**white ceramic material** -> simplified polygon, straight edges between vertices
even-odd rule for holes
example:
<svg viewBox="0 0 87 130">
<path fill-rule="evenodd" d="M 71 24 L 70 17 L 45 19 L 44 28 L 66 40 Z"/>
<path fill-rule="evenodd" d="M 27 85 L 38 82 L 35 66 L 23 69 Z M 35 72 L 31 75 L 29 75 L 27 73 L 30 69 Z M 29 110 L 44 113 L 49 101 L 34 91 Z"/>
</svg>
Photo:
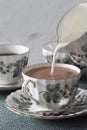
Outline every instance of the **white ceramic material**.
<svg viewBox="0 0 87 130">
<path fill-rule="evenodd" d="M 62 51 L 57 52 L 56 59 L 56 63 L 62 63 L 71 64 L 76 66 L 80 68 L 81 70 L 81 74 L 83 75 L 87 73 L 87 65 L 84 66 L 82 63 L 81 65 L 79 61 L 78 63 L 76 59 L 74 61 L 71 55 L 71 51 L 69 54 L 69 50 L 67 51 L 66 49 L 66 52 L 63 48 Z M 42 49 L 43 57 L 45 62 L 47 63 L 51 63 L 53 58 L 53 52 L 56 46 L 57 46 L 57 42 L 51 42 L 43 44 Z M 67 46 L 65 48 L 67 47 L 68 49 L 68 46 L 73 46 L 70 44 L 67 43 L 69 42 L 65 42 L 65 43 Z M 76 53 L 77 51 L 78 53 L 78 50 L 76 46 L 75 45 L 75 51 L 77 49 Z M 80 61 L 82 61 L 83 57 L 82 60 L 79 56 Z M 73 51 L 74 49 L 73 50 L 72 48 L 72 52 L 75 52 Z"/>
<path fill-rule="evenodd" d="M 0 45 L 0 52 L 1 54 L 8 53 L 15 53 L 16 55 L 0 56 L 0 85 L 11 84 L 15 83 L 19 80 L 21 73 L 22 69 L 27 65 L 28 61 L 29 52 L 29 48 L 25 46 L 19 45 L 14 45 L 8 44 L 10 45 L 6 44 L 6 45 L 4 44 L 2 45 Z"/>
<path fill-rule="evenodd" d="M 63 16 L 58 23 L 56 31 L 57 31 L 57 35 L 59 42 L 69 42 L 73 41 L 77 39 L 81 36 L 86 32 L 87 32 L 87 3 L 81 3 L 77 5 L 76 5 L 68 10 Z"/>
<path fill-rule="evenodd" d="M 75 95 L 78 87 L 80 75 L 80 69 L 72 65 L 64 64 L 55 64 L 55 67 L 62 67 L 68 69 L 66 68 L 73 70 L 75 70 L 78 74 L 70 78 L 55 80 L 39 79 L 26 75 L 26 71 L 27 73 L 28 71 L 36 68 L 45 67 L 49 67 L 47 66 L 51 67 L 51 65 L 49 64 L 44 63 L 42 64 L 32 65 L 27 68 L 24 69 L 22 74 L 24 79 L 24 82 L 22 86 L 23 91 L 25 96 L 27 96 L 31 98 L 39 104 L 44 107 L 55 110 L 60 111 L 64 111 L 69 104 L 75 96 Z"/>
<path fill-rule="evenodd" d="M 61 113 L 61 114 L 57 111 L 52 111 L 49 109 L 42 107 L 41 106 L 36 104 L 33 100 L 26 97 L 24 95 L 22 91 L 23 90 L 18 90 L 10 94 L 6 99 L 5 103 L 9 110 L 10 110 L 18 114 L 21 114 L 25 116 L 29 116 L 40 119 L 61 119 L 70 118 L 83 115 L 86 114 L 87 114 L 87 90 L 83 89 L 81 89 L 79 88 L 75 97 L 75 98 L 67 109 L 67 110 Z"/>
<path fill-rule="evenodd" d="M 56 48 L 57 44 L 56 40 L 55 42 L 51 42 L 43 44 L 42 49 L 43 57 L 46 63 L 51 63 L 52 62 L 54 49 Z M 71 60 L 68 54 L 67 55 L 67 51 L 66 53 L 64 52 L 58 52 L 56 56 L 56 63 L 67 63 L 68 64 L 70 59 L 71 62 Z M 66 45 L 69 43 L 65 43 Z M 65 60 L 68 59 L 68 61 Z M 61 42 L 61 44 L 62 44 L 62 43 Z"/>
<path fill-rule="evenodd" d="M 21 88 L 23 81 L 24 81 L 22 77 L 15 83 L 11 84 L 6 84 L 0 85 L 0 91 L 6 91 L 13 90 Z"/>
</svg>

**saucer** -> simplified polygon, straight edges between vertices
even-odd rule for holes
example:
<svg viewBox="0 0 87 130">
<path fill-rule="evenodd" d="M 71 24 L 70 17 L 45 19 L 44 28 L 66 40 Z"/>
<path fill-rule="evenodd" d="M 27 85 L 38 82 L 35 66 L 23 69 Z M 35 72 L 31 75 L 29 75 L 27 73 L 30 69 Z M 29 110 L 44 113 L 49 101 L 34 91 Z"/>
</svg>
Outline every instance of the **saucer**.
<svg viewBox="0 0 87 130">
<path fill-rule="evenodd" d="M 87 90 L 79 88 L 78 90 L 75 98 L 71 104 L 67 109 L 65 112 L 60 113 L 53 111 L 50 109 L 44 108 L 39 105 L 38 105 L 31 99 L 27 98 L 23 95 L 22 90 L 18 90 L 12 93 L 7 97 L 5 101 L 5 105 L 6 105 L 8 109 L 18 114 L 21 114 L 25 116 L 29 116 L 40 119 L 61 119 L 70 118 L 82 115 L 87 114 Z"/>
<path fill-rule="evenodd" d="M 8 84 L 3 85 L 5 84 L 1 85 L 0 83 L 0 91 L 13 90 L 18 89 L 16 88 L 21 88 L 21 86 L 23 82 L 23 78 L 20 78 L 17 83 L 11 84 L 6 85 Z"/>
</svg>

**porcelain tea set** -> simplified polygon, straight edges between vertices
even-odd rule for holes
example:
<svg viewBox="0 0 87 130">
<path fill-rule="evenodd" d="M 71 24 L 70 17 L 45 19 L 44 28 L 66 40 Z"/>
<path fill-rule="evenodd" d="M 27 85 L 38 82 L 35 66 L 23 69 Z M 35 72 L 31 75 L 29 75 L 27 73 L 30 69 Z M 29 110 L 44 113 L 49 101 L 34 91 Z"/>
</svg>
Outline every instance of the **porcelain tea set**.
<svg viewBox="0 0 87 130">
<path fill-rule="evenodd" d="M 87 66 L 87 61 L 86 44 L 87 34 L 85 30 L 85 33 L 81 32 L 78 38 L 73 40 L 72 36 L 68 41 L 68 36 L 62 38 L 58 33 L 58 37 L 64 41 L 60 40 L 61 44 L 65 41 L 66 46 L 59 51 L 56 56 L 56 60 L 55 67 L 60 67 L 73 70 L 76 71 L 77 74 L 72 77 L 70 77 L 63 79 L 49 79 L 51 80 L 46 79 L 42 79 L 28 75 L 27 74 L 28 71 L 36 69 L 42 67 L 50 67 L 53 57 L 53 52 L 55 48 L 57 43 L 53 42 L 47 43 L 43 45 L 42 50 L 43 56 L 46 63 L 39 64 L 33 65 L 29 65 L 27 68 L 29 53 L 29 48 L 25 46 L 19 45 L 0 45 L 0 54 L 1 52 L 0 59 L 0 90 L 10 90 L 20 88 L 20 90 L 17 90 L 6 97 L 5 104 L 6 105 L 8 109 L 18 114 L 22 114 L 25 116 L 29 116 L 40 119 L 62 119 L 74 117 L 79 116 L 85 114 L 87 114 L 87 90 L 79 87 L 79 82 L 82 75 L 86 74 Z M 82 9 L 82 13 L 87 9 L 87 3 L 83 3 L 74 7 L 66 13 L 62 19 L 59 21 L 62 21 L 63 27 L 65 26 L 63 22 L 63 18 L 67 21 L 68 16 L 70 11 L 71 14 L 76 11 L 78 12 Z M 61 26 L 61 22 L 59 22 L 58 27 L 59 30 L 56 32 L 61 34 L 62 27 Z M 85 8 L 85 4 L 86 5 L 86 9 L 84 9 L 81 7 Z"/>
</svg>

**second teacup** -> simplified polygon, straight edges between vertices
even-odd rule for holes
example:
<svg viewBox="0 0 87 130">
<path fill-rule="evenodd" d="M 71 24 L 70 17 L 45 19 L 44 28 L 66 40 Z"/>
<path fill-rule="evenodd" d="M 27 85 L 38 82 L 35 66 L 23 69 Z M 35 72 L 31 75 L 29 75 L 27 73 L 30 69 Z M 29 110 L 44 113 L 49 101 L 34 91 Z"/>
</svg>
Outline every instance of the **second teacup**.
<svg viewBox="0 0 87 130">
<path fill-rule="evenodd" d="M 75 95 L 77 91 L 78 86 L 80 77 L 80 69 L 77 67 L 72 65 L 64 64 L 55 64 L 55 71 L 53 75 L 50 74 L 51 66 L 52 65 L 48 64 L 45 63 L 43 64 L 32 65 L 27 68 L 24 69 L 22 74 L 24 79 L 24 82 L 22 88 L 24 95 L 32 99 L 37 103 L 46 108 L 58 111 L 64 111 L 71 102 L 75 96 Z"/>
<path fill-rule="evenodd" d="M 58 51 L 56 57 L 55 61 L 56 60 L 55 62 L 57 63 L 61 63 L 74 65 L 80 68 L 81 70 L 81 75 L 83 76 L 87 74 L 87 66 L 85 66 L 81 64 L 80 64 L 73 59 L 76 57 L 78 56 L 76 56 L 72 53 L 73 54 L 66 52 L 68 51 Z M 53 54 L 55 47 L 56 49 L 57 44 L 56 40 L 55 42 L 51 42 L 43 44 L 42 48 L 42 52 L 44 60 L 46 63 L 51 63 L 53 59 Z M 66 45 L 69 43 L 65 43 Z"/>
<path fill-rule="evenodd" d="M 19 45 L 3 44 L 4 45 L 0 45 L 0 84 L 3 85 L 14 84 L 20 79 L 22 70 L 26 66 L 28 62 L 29 52 L 29 48 L 25 46 Z"/>
</svg>

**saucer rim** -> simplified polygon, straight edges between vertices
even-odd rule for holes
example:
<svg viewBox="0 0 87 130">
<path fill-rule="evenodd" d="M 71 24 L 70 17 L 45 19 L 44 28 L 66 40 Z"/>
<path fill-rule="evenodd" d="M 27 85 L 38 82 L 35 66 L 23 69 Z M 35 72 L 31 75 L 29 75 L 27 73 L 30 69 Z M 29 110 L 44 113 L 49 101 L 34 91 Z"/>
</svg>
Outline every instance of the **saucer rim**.
<svg viewBox="0 0 87 130">
<path fill-rule="evenodd" d="M 12 84 L 4 84 L 6 85 L 2 84 L 2 86 L 0 83 L 0 91 L 2 91 L 13 90 L 21 88 L 23 81 L 23 77 L 21 77 L 16 83 Z"/>
<path fill-rule="evenodd" d="M 17 114 L 18 114 L 28 117 L 32 117 L 38 119 L 50 119 L 48 120 L 57 119 L 66 119 L 80 116 L 87 114 L 87 109 L 84 109 L 78 112 L 64 115 L 63 114 L 56 116 L 46 116 L 35 113 L 31 112 L 33 113 L 28 112 L 30 113 L 23 112 L 14 108 L 13 107 L 9 105 L 7 100 L 10 95 L 11 97 L 11 94 L 16 93 L 18 91 L 21 91 L 21 89 L 19 90 L 14 91 L 16 92 L 13 92 L 9 95 L 7 96 L 4 102 L 5 106 L 11 111 Z M 82 89 L 80 90 L 86 90 L 84 89 L 80 88 Z"/>
</svg>

